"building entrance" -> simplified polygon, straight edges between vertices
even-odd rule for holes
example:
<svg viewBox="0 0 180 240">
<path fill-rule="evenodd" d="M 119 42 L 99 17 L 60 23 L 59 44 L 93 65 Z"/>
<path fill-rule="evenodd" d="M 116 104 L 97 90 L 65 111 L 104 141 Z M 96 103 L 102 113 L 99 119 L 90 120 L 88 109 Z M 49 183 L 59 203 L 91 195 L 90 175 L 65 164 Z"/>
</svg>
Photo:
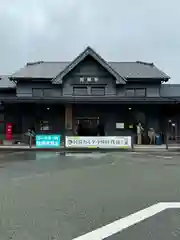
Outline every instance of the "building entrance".
<svg viewBox="0 0 180 240">
<path fill-rule="evenodd" d="M 76 118 L 76 125 L 77 127 L 76 132 L 78 136 L 96 136 L 101 135 L 100 130 L 100 126 L 99 117 L 78 117 L 80 118 Z"/>
</svg>

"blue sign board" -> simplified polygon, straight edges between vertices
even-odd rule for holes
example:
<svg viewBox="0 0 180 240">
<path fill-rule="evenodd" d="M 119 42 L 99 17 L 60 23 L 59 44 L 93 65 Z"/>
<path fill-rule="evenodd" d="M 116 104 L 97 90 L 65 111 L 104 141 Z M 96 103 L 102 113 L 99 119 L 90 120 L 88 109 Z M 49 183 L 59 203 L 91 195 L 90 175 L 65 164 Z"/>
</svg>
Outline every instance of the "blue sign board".
<svg viewBox="0 0 180 240">
<path fill-rule="evenodd" d="M 59 135 L 47 135 L 43 134 L 41 135 L 36 135 L 36 146 L 39 147 L 59 147 L 61 142 L 61 136 Z"/>
</svg>

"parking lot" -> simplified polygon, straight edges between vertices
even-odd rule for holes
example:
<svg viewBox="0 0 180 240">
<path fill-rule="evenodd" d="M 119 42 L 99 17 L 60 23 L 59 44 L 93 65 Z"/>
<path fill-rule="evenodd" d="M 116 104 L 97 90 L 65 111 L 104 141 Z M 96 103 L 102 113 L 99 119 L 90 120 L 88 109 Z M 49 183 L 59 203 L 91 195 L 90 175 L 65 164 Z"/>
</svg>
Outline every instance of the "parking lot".
<svg viewBox="0 0 180 240">
<path fill-rule="evenodd" d="M 80 153 L 38 152 L 0 152 L 0 198 L 1 210 L 0 239 L 27 240 L 31 239 L 35 240 L 64 239 L 62 240 L 83 239 L 81 240 L 94 239 L 96 240 L 103 239 L 113 240 L 118 239 L 149 239 L 179 239 L 180 235 L 180 210 L 178 204 L 172 205 L 153 215 L 151 207 L 159 203 L 176 203 L 180 202 L 180 157 L 179 153 L 137 153 L 128 152 L 114 153 L 110 152 L 94 153 Z M 146 209 L 146 217 L 141 221 L 143 219 L 144 209 Z M 124 220 L 127 225 L 122 225 Z M 107 224 L 111 224 L 109 230 Z M 94 238 L 91 237 L 94 230 Z M 138 221 L 137 216 L 141 216 Z M 138 212 L 140 214 L 133 215 Z M 150 212 L 151 217 L 148 217 Z M 103 234 L 98 236 L 99 233 Z"/>
</svg>

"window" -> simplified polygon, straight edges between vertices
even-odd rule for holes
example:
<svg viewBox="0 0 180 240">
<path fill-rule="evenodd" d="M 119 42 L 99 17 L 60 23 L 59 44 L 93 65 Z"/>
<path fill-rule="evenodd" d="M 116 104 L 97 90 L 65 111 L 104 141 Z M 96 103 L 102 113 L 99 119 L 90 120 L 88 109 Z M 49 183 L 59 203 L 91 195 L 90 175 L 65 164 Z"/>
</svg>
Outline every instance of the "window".
<svg viewBox="0 0 180 240">
<path fill-rule="evenodd" d="M 146 95 L 146 89 L 144 88 L 138 88 L 140 89 L 135 89 L 135 95 L 138 97 L 145 97 Z"/>
<path fill-rule="evenodd" d="M 73 94 L 79 96 L 83 96 L 88 94 L 87 87 L 74 87 L 73 90 Z"/>
<path fill-rule="evenodd" d="M 126 91 L 126 95 L 127 97 L 131 97 L 135 96 L 135 90 L 133 89 L 127 89 Z"/>
<path fill-rule="evenodd" d="M 94 95 L 102 96 L 105 95 L 105 87 L 92 87 L 91 90 L 91 94 Z"/>
<path fill-rule="evenodd" d="M 33 88 L 32 91 L 32 96 L 35 97 L 43 97 L 43 89 L 38 88 L 40 89 L 37 88 Z"/>
<path fill-rule="evenodd" d="M 49 88 L 48 90 L 48 88 L 42 89 L 38 88 L 34 88 L 33 90 L 32 88 L 32 96 L 35 97 L 60 97 L 61 95 L 61 89 L 53 89 Z"/>
<path fill-rule="evenodd" d="M 127 89 L 126 92 L 126 96 L 129 97 L 135 97 L 133 96 L 138 97 L 145 97 L 146 95 L 146 89 L 144 88 L 136 88 L 138 89 L 135 88 L 133 89 Z"/>
<path fill-rule="evenodd" d="M 44 89 L 44 94 L 42 94 L 46 97 L 53 97 L 54 93 L 53 89 Z"/>
<path fill-rule="evenodd" d="M 46 131 L 50 130 L 49 122 L 47 121 L 41 120 L 40 123 L 40 130 L 42 131 Z"/>
</svg>

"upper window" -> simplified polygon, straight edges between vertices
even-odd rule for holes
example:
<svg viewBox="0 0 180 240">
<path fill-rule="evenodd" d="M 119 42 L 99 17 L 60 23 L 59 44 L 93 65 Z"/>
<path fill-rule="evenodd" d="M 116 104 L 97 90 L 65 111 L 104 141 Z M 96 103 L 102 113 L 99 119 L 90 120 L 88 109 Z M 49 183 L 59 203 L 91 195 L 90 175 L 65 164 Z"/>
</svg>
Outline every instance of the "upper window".
<svg viewBox="0 0 180 240">
<path fill-rule="evenodd" d="M 32 96 L 35 97 L 57 97 L 61 96 L 61 91 L 59 88 L 58 90 L 47 88 L 43 89 L 37 88 L 33 88 L 32 91 Z"/>
<path fill-rule="evenodd" d="M 135 97 L 133 96 L 140 97 L 145 97 L 146 95 L 146 89 L 144 88 L 133 88 L 135 89 L 131 88 L 133 89 L 127 89 L 126 92 L 126 96 L 131 97 Z"/>
<path fill-rule="evenodd" d="M 79 96 L 83 96 L 88 94 L 87 87 L 73 87 L 73 94 Z"/>
<path fill-rule="evenodd" d="M 32 91 L 32 96 L 35 97 L 43 97 L 43 89 L 37 88 L 33 88 Z"/>
<path fill-rule="evenodd" d="M 44 89 L 44 96 L 47 97 L 53 97 L 54 96 L 54 92 L 53 89 Z"/>
<path fill-rule="evenodd" d="M 146 95 L 146 89 L 144 88 L 140 88 L 138 89 L 139 88 L 135 89 L 135 95 L 139 97 L 145 97 Z"/>
<path fill-rule="evenodd" d="M 91 94 L 93 95 L 97 95 L 101 96 L 105 95 L 105 87 L 92 87 L 91 90 Z"/>
<path fill-rule="evenodd" d="M 135 90 L 133 89 L 127 89 L 126 92 L 126 96 L 131 97 L 135 96 Z"/>
</svg>

